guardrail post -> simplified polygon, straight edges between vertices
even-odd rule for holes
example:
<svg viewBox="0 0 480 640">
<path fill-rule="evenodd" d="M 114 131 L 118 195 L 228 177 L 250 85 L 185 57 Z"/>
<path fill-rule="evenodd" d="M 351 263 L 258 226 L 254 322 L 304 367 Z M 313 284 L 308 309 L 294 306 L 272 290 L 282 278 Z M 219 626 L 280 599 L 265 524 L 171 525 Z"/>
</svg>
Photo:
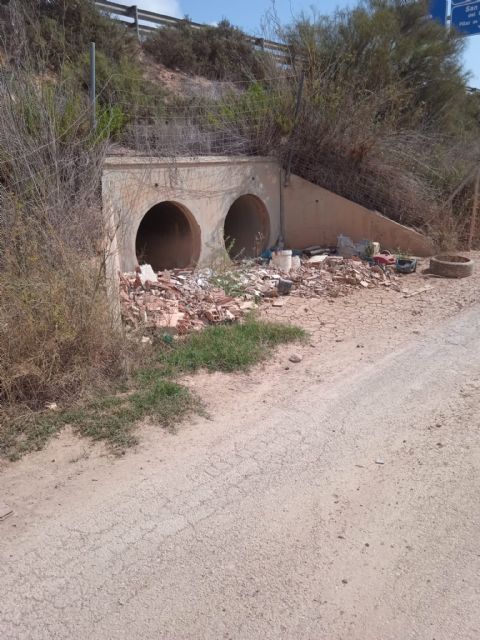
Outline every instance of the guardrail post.
<svg viewBox="0 0 480 640">
<path fill-rule="evenodd" d="M 258 38 L 255 40 L 255 44 L 260 47 L 261 51 L 264 52 L 265 50 L 265 42 L 263 36 L 262 38 Z"/>
<path fill-rule="evenodd" d="M 131 5 L 129 12 L 134 21 L 133 25 L 135 29 L 136 33 L 137 39 L 140 40 L 139 21 L 138 11 L 138 7 L 137 5 L 133 5 L 132 7 Z"/>
</svg>

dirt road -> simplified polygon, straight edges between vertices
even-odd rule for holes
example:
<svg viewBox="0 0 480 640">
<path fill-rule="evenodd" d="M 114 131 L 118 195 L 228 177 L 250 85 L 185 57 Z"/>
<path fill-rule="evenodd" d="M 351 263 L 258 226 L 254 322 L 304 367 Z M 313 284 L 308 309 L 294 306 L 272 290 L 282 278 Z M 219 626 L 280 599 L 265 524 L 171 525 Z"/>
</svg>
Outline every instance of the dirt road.
<svg viewBox="0 0 480 640">
<path fill-rule="evenodd" d="M 389 293 L 372 292 L 370 297 L 304 310 L 313 331 L 311 344 L 301 348 L 303 362 L 294 365 L 287 360 L 292 348 L 280 350 L 272 362 L 246 376 L 197 376 L 189 382 L 205 397 L 212 417 L 199 418 L 172 436 L 145 425 L 140 448 L 117 461 L 65 433 L 46 450 L 5 468 L 0 478 L 2 499 L 14 507 L 15 515 L 0 524 L 0 634 L 3 640 L 101 639 L 236 640 L 477 640 L 480 636 L 480 441 L 480 307 L 472 278 L 469 283 L 446 283 L 447 296 L 434 298 L 429 292 L 408 300 Z M 382 319 L 386 299 L 394 314 Z"/>
</svg>

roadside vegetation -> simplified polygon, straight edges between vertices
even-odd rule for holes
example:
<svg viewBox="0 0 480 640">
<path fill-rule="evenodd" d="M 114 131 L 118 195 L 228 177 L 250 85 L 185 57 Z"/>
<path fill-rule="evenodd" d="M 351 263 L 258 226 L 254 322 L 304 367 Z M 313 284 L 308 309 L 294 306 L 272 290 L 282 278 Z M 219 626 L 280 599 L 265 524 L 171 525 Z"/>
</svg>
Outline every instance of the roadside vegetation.
<svg viewBox="0 0 480 640">
<path fill-rule="evenodd" d="M 145 51 L 151 55 L 153 59 L 171 69 L 181 70 L 190 74 L 199 75 L 213 80 L 234 81 L 261 79 L 265 76 L 266 68 L 266 59 L 252 45 L 245 33 L 232 25 L 224 18 L 215 26 L 206 26 L 202 29 L 192 27 L 187 20 L 179 24 L 159 30 L 147 39 L 144 45 Z"/>
<path fill-rule="evenodd" d="M 148 366 L 140 366 L 115 388 L 105 389 L 76 402 L 67 402 L 67 407 L 51 405 L 42 411 L 28 411 L 25 406 L 23 412 L 6 407 L 0 414 L 0 457 L 18 458 L 26 452 L 42 448 L 54 434 L 68 425 L 78 434 L 97 441 L 105 441 L 113 452 L 120 454 L 128 447 L 137 443 L 135 430 L 140 421 L 147 419 L 162 427 L 173 430 L 177 424 L 190 415 L 203 412 L 202 402 L 188 388 L 175 380 L 182 376 L 200 370 L 230 372 L 245 370 L 269 357 L 277 345 L 302 340 L 306 334 L 301 329 L 280 324 L 261 322 L 251 317 L 244 324 L 210 327 L 200 333 L 191 335 L 178 341 L 160 340 L 153 349 L 153 353 L 144 352 L 141 359 L 149 362 Z"/>
<path fill-rule="evenodd" d="M 371 0 L 349 10 L 337 11 L 332 17 L 304 16 L 278 33 L 288 43 L 297 69 L 306 58 L 304 102 L 293 140 L 293 171 L 303 177 L 402 223 L 414 226 L 428 233 L 439 246 L 457 246 L 465 240 L 471 209 L 472 183 L 452 197 L 464 180 L 480 162 L 480 94 L 467 91 L 469 79 L 462 66 L 465 38 L 427 18 L 429 3 L 424 1 Z"/>
</svg>

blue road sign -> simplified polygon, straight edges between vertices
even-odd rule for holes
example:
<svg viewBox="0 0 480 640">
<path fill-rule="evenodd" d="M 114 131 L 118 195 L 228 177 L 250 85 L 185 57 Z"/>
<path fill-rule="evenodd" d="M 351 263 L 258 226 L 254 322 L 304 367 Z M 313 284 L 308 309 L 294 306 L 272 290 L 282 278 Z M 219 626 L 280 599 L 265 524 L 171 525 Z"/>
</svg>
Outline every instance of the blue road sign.
<svg viewBox="0 0 480 640">
<path fill-rule="evenodd" d="M 480 0 L 461 5 L 452 4 L 451 17 L 451 25 L 461 33 L 465 35 L 471 35 L 480 34 Z"/>
<path fill-rule="evenodd" d="M 430 18 L 439 22 L 444 25 L 446 24 L 447 6 L 447 0 L 430 0 Z"/>
</svg>

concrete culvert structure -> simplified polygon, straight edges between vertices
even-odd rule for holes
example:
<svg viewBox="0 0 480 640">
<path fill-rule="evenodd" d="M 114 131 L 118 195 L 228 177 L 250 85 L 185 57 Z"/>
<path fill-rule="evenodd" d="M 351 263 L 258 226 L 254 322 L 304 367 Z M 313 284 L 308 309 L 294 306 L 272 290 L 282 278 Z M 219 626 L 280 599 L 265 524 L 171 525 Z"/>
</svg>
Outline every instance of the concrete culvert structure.
<svg viewBox="0 0 480 640">
<path fill-rule="evenodd" d="M 256 195 L 247 194 L 239 197 L 231 206 L 227 214 L 224 225 L 224 237 L 225 245 L 231 258 L 240 257 L 257 257 L 268 246 L 270 231 L 269 214 L 264 204 Z"/>
<path fill-rule="evenodd" d="M 200 230 L 191 213 L 183 206 L 175 202 L 165 201 L 152 207 L 143 218 L 139 226 L 136 238 L 136 253 L 139 264 L 149 263 L 155 271 L 177 268 L 183 268 L 195 265 L 199 259 L 200 251 Z"/>
</svg>

